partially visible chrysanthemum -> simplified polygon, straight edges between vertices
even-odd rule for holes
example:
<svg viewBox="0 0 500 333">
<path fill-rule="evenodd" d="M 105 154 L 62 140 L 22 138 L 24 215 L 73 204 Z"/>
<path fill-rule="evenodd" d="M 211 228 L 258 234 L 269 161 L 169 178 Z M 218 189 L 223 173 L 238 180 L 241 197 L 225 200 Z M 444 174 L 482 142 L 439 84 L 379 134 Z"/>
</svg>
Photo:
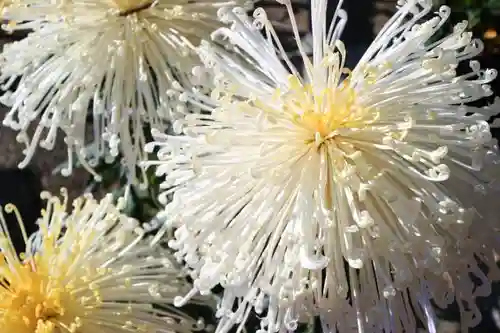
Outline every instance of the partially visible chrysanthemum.
<svg viewBox="0 0 500 333">
<path fill-rule="evenodd" d="M 208 0 L 200 1 L 178 0 L 102 0 L 68 1 L 14 0 L 6 7 L 3 15 L 12 21 L 4 29 L 35 29 L 26 39 L 5 46 L 0 58 L 2 88 L 8 90 L 17 84 L 13 92 L 7 92 L 0 101 L 12 108 L 2 123 L 20 132 L 18 140 L 26 145 L 25 158 L 20 164 L 20 168 L 26 166 L 38 146 L 52 150 L 58 129 L 62 129 L 66 136 L 69 163 L 62 173 L 71 174 L 74 152 L 82 165 L 90 171 L 99 158 L 115 158 L 120 152 L 130 172 L 132 180 L 136 181 L 136 165 L 138 160 L 146 158 L 142 149 L 145 143 L 144 125 L 148 124 L 155 128 L 164 129 L 167 124 L 184 106 L 170 96 L 170 89 L 179 85 L 192 86 L 191 68 L 199 62 L 192 47 L 222 24 L 217 19 L 216 11 L 225 5 L 245 4 L 245 0 Z M 86 119 L 93 119 L 93 138 L 88 138 L 85 132 Z M 28 137 L 27 128 L 33 122 L 37 123 L 33 137 Z"/>
<path fill-rule="evenodd" d="M 471 225 L 475 209 L 459 199 L 449 186 L 463 183 L 483 192 L 493 186 L 492 179 L 480 172 L 484 163 L 499 163 L 497 146 L 489 131 L 488 119 L 499 111 L 498 105 L 482 108 L 469 107 L 465 104 L 493 94 L 487 84 L 497 76 L 495 70 L 481 70 L 478 61 L 469 61 L 470 70 L 458 75 L 458 65 L 476 56 L 483 46 L 466 31 L 467 22 L 459 23 L 449 35 L 431 42 L 451 12 L 447 6 L 432 14 L 431 0 L 405 0 L 382 30 L 352 72 L 344 68 L 346 51 L 339 38 L 347 20 L 345 12 L 338 8 L 331 24 L 325 26 L 327 0 L 312 0 L 312 56 L 305 55 L 292 14 L 291 18 L 305 68 L 303 77 L 291 64 L 263 10 L 256 10 L 253 21 L 240 9 L 221 11 L 221 18 L 233 25 L 216 31 L 212 38 L 228 40 L 240 54 L 240 59 L 222 49 L 203 43 L 200 52 L 207 66 L 214 71 L 217 88 L 210 97 L 190 90 L 179 96 L 212 113 L 188 115 L 176 124 L 187 136 L 177 137 L 154 132 L 155 141 L 145 149 L 159 148 L 159 161 L 145 161 L 144 166 L 157 165 L 157 173 L 166 175 L 162 200 L 173 199 L 166 206 L 167 225 L 179 226 L 170 244 L 193 270 L 194 291 L 206 292 L 219 283 L 226 287 L 218 313 L 222 318 L 217 331 L 226 332 L 233 324 L 244 323 L 252 307 L 262 315 L 262 330 L 270 332 L 296 328 L 297 322 L 319 313 L 328 331 L 355 332 L 415 332 L 416 316 L 433 326 L 431 300 L 442 307 L 457 299 L 464 327 L 474 325 L 481 318 L 473 300 L 489 292 L 489 279 L 499 278 L 492 254 L 500 249 L 494 228 L 485 221 Z M 490 269 L 488 277 L 480 271 L 475 259 L 481 259 Z M 292 12 L 290 1 L 281 1 Z"/>
<path fill-rule="evenodd" d="M 41 197 L 47 200 L 47 206 L 38 222 L 39 230 L 28 239 L 20 214 L 13 205 L 5 205 L 5 212 L 16 214 L 26 245 L 26 252 L 18 256 L 13 248 L 5 218 L 0 209 L 0 331 L 20 333 L 51 333 L 72 332 L 85 333 L 104 332 L 108 333 L 131 332 L 191 332 L 202 328 L 202 323 L 189 317 L 171 305 L 178 292 L 185 292 L 188 287 L 180 272 L 168 258 L 161 247 L 153 248 L 143 239 L 144 231 L 138 226 L 138 222 L 122 214 L 113 204 L 111 195 L 97 203 L 91 196 L 79 198 L 73 202 L 73 210 L 68 213 L 67 195 L 63 190 L 63 201 L 44 192 Z"/>
</svg>

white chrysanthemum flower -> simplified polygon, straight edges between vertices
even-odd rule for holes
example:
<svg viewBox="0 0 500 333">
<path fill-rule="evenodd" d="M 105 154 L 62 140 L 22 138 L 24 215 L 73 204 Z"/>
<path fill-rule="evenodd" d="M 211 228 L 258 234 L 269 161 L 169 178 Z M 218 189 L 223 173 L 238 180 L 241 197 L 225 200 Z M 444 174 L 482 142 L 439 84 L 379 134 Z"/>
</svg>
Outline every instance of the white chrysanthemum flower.
<svg viewBox="0 0 500 333">
<path fill-rule="evenodd" d="M 31 333 L 52 333 L 73 332 L 84 333 L 101 332 L 105 333 L 136 332 L 191 332 L 202 328 L 203 323 L 187 316 L 171 305 L 175 296 L 189 288 L 179 271 L 161 247 L 152 248 L 144 238 L 144 231 L 138 226 L 138 222 L 122 214 L 119 207 L 114 206 L 110 195 L 98 203 L 89 196 L 80 198 L 73 202 L 73 210 L 68 213 L 67 194 L 63 191 L 64 197 L 63 201 L 44 192 L 41 197 L 47 200 L 47 206 L 38 222 L 39 231 L 28 238 L 20 214 L 13 205 L 5 205 L 5 212 L 16 214 L 26 245 L 26 252 L 18 257 L 12 244 L 4 215 L 0 212 L 0 324 L 0 332 Z"/>
<path fill-rule="evenodd" d="M 192 47 L 222 24 L 217 19 L 217 10 L 226 5 L 244 4 L 244 0 L 208 0 L 200 1 L 178 0 L 99 0 L 69 1 L 11 0 L 3 15 L 12 21 L 3 28 L 10 29 L 35 29 L 27 38 L 6 46 L 0 57 L 1 81 L 5 90 L 17 85 L 13 92 L 7 92 L 0 101 L 12 108 L 2 123 L 20 132 L 18 139 L 26 146 L 24 159 L 19 167 L 27 166 L 38 145 L 49 150 L 53 148 L 58 129 L 64 130 L 68 147 L 68 163 L 62 174 L 71 174 L 74 152 L 80 163 L 91 172 L 98 158 L 115 158 L 120 152 L 130 172 L 132 180 L 136 180 L 136 161 L 146 158 L 142 149 L 146 139 L 143 130 L 146 124 L 163 130 L 176 111 L 182 111 L 183 106 L 170 96 L 170 89 L 181 84 L 187 87 L 197 83 L 191 79 L 191 68 L 199 62 Z M 93 140 L 85 132 L 85 124 L 90 117 L 93 121 Z M 33 136 L 29 138 L 27 131 L 30 124 L 37 123 Z"/>
<path fill-rule="evenodd" d="M 220 282 L 226 289 L 218 313 L 222 318 L 217 332 L 226 332 L 233 324 L 244 323 L 252 307 L 263 316 L 261 332 L 296 328 L 297 322 L 319 313 L 327 331 L 354 332 L 415 332 L 416 316 L 433 326 L 431 300 L 442 307 L 457 299 L 464 326 L 474 325 L 480 318 L 474 299 L 489 292 L 489 279 L 499 278 L 492 251 L 500 251 L 493 229 L 485 221 L 470 228 L 474 210 L 449 189 L 453 182 L 463 183 L 483 192 L 494 184 L 480 171 L 484 162 L 500 162 L 487 120 L 500 110 L 464 106 L 493 93 L 487 84 L 497 76 L 495 70 L 482 70 L 476 61 L 469 62 L 471 71 L 458 75 L 458 65 L 479 54 L 482 43 L 472 39 L 463 22 L 441 40 L 432 40 L 451 12 L 443 6 L 433 15 L 431 0 L 400 0 L 400 8 L 380 32 L 352 72 L 343 67 L 346 51 L 339 38 L 347 19 L 344 11 L 337 9 L 333 22 L 325 27 L 327 0 L 312 0 L 312 57 L 308 58 L 300 41 L 289 1 L 282 1 L 289 11 L 305 69 L 302 77 L 286 56 L 263 10 L 257 9 L 253 22 L 241 9 L 221 12 L 222 18 L 233 26 L 216 31 L 212 38 L 228 40 L 242 56 L 238 59 L 223 49 L 205 44 L 200 49 L 201 57 L 215 73 L 217 88 L 210 97 L 194 91 L 183 92 L 180 97 L 210 112 L 189 115 L 177 124 L 187 136 L 177 137 L 154 132 L 155 140 L 146 149 L 159 148 L 159 161 L 144 162 L 145 166 L 158 164 L 157 173 L 166 175 L 162 200 L 173 197 L 166 207 L 167 225 L 179 226 L 170 244 L 192 269 L 194 291 L 205 293 Z M 491 268 L 488 277 L 480 271 L 475 259 L 480 259 Z"/>
</svg>

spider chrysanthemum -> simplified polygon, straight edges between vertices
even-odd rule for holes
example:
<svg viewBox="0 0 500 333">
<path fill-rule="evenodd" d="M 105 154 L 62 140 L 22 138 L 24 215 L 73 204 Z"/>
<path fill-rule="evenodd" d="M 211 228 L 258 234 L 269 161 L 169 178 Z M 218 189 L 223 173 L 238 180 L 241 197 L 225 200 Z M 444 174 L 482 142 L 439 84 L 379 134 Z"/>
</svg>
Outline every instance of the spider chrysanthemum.
<svg viewBox="0 0 500 333">
<path fill-rule="evenodd" d="M 220 25 L 216 13 L 224 5 L 245 4 L 243 0 L 190 1 L 186 0 L 103 0 L 67 1 L 14 0 L 9 2 L 2 15 L 11 21 L 4 25 L 4 29 L 35 29 L 26 39 L 5 46 L 0 58 L 2 88 L 8 91 L 0 101 L 11 107 L 2 123 L 20 132 L 17 140 L 26 145 L 24 158 L 19 167 L 26 167 L 38 146 L 52 150 L 59 128 L 65 133 L 68 149 L 68 164 L 62 173 L 71 174 L 75 154 L 79 163 L 91 171 L 98 158 L 109 159 L 121 155 L 130 173 L 130 179 L 136 182 L 136 162 L 145 158 L 142 148 L 145 142 L 144 125 L 162 129 L 183 107 L 169 96 L 171 87 L 180 84 L 186 87 L 192 86 L 191 68 L 199 61 L 192 47 Z M 93 120 L 92 131 L 85 129 L 88 118 Z M 28 136 L 28 128 L 34 122 L 34 134 Z"/>
<path fill-rule="evenodd" d="M 178 227 L 170 244 L 193 271 L 194 291 L 206 292 L 219 283 L 226 288 L 217 314 L 222 317 L 217 331 L 226 332 L 233 324 L 244 323 L 252 307 L 262 316 L 262 330 L 271 332 L 295 328 L 298 322 L 319 314 L 327 331 L 354 332 L 415 332 L 418 317 L 433 328 L 431 301 L 444 308 L 456 298 L 465 328 L 481 319 L 473 300 L 489 292 L 489 279 L 498 278 L 493 252 L 499 249 L 493 228 L 486 220 L 473 225 L 474 209 L 449 188 L 453 183 L 464 184 L 479 191 L 487 191 L 494 183 L 481 169 L 484 163 L 500 162 L 487 120 L 498 111 L 498 105 L 482 108 L 470 107 L 465 104 L 493 94 L 487 84 L 497 76 L 495 70 L 481 69 L 477 61 L 466 62 L 480 53 L 482 44 L 465 31 L 467 23 L 460 23 L 446 37 L 434 38 L 451 13 L 446 6 L 433 13 L 431 0 L 400 0 L 400 6 L 352 71 L 343 68 L 346 51 L 339 37 L 347 21 L 345 12 L 338 8 L 331 24 L 325 25 L 327 0 L 312 0 L 312 56 L 305 55 L 289 1 L 282 1 L 289 12 L 304 66 L 303 75 L 291 64 L 263 10 L 256 10 L 253 21 L 240 9 L 221 11 L 221 18 L 232 26 L 215 31 L 212 38 L 230 41 L 239 57 L 205 43 L 200 47 L 201 57 L 214 74 L 217 89 L 208 97 L 195 91 L 183 91 L 179 97 L 201 107 L 206 113 L 188 115 L 175 125 L 187 135 L 179 137 L 153 133 L 156 139 L 146 150 L 158 149 L 159 161 L 145 162 L 145 166 L 158 164 L 157 173 L 166 175 L 162 200 L 172 199 L 166 206 L 167 225 Z M 478 268 L 476 258 L 490 267 L 488 277 Z M 461 62 L 466 64 L 464 74 L 458 73 Z"/>
<path fill-rule="evenodd" d="M 202 328 L 202 323 L 185 315 L 171 305 L 177 293 L 186 291 L 187 286 L 179 271 L 168 258 L 166 252 L 159 247 L 154 249 L 143 239 L 144 231 L 138 226 L 138 222 L 122 214 L 109 196 L 98 203 L 90 197 L 81 197 L 73 202 L 73 209 L 68 213 L 67 195 L 64 191 L 63 201 L 44 192 L 41 196 L 47 200 L 47 206 L 38 222 L 39 231 L 28 238 L 20 214 L 13 205 L 5 205 L 5 212 L 16 214 L 26 245 L 26 252 L 17 256 L 13 246 L 4 214 L 0 210 L 0 331 L 16 333 L 67 333 L 174 332 L 191 332 Z"/>
</svg>

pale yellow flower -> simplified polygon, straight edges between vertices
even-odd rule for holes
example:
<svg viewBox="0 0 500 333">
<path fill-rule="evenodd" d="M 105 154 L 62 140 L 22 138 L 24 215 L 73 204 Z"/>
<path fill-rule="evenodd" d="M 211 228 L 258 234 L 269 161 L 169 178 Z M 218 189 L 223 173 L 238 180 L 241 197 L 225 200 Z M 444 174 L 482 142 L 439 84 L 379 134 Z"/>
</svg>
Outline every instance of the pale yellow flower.
<svg viewBox="0 0 500 333">
<path fill-rule="evenodd" d="M 16 333 L 51 333 L 76 332 L 80 333 L 161 332 L 190 332 L 201 328 L 201 323 L 170 306 L 175 296 L 188 288 L 179 272 L 161 248 L 152 249 L 143 238 L 144 232 L 136 221 L 124 215 L 113 204 L 110 195 L 98 203 L 88 195 L 74 200 L 72 211 L 67 201 L 67 195 L 63 190 L 63 200 L 42 192 L 42 197 L 47 200 L 47 205 L 38 221 L 39 231 L 28 238 L 21 218 L 15 206 L 5 205 L 5 211 L 16 215 L 26 243 L 26 252 L 18 256 L 14 250 L 4 216 L 0 209 L 0 331 Z M 164 305 L 157 308 L 153 304 Z"/>
<path fill-rule="evenodd" d="M 147 181 L 145 175 L 137 174 L 136 162 L 147 157 L 142 150 L 146 140 L 143 130 L 146 125 L 163 130 L 169 123 L 182 115 L 186 106 L 171 96 L 171 88 L 180 86 L 192 87 L 198 83 L 192 80 L 191 69 L 200 62 L 193 48 L 203 38 L 207 38 L 211 32 L 222 25 L 217 19 L 217 12 L 222 6 L 251 3 L 245 0 L 158 0 L 154 1 L 136 0 L 84 0 L 80 1 L 64 0 L 47 1 L 35 0 L 16 0 L 3 11 L 5 17 L 12 22 L 5 29 L 34 29 L 26 39 L 5 46 L 0 56 L 0 79 L 6 92 L 0 101 L 11 107 L 2 124 L 19 131 L 19 141 L 26 146 L 24 159 L 19 166 L 26 167 L 39 145 L 48 150 L 53 148 L 58 131 L 62 128 L 68 148 L 68 164 L 62 171 L 65 175 L 71 174 L 75 160 L 91 172 L 99 159 L 113 160 L 120 154 L 127 168 L 131 182 Z M 30 137 L 28 128 L 32 122 L 36 124 L 35 133 Z M 86 122 L 91 119 L 93 123 L 92 131 L 86 131 Z M 18 86 L 10 91 L 14 83 Z"/>
<path fill-rule="evenodd" d="M 434 12 L 431 0 L 404 0 L 352 71 L 344 68 L 347 51 L 340 38 L 348 16 L 338 7 L 332 22 L 326 22 L 327 0 L 311 0 L 312 54 L 306 54 L 289 0 L 280 0 L 289 12 L 304 70 L 297 69 L 288 57 L 264 11 L 257 8 L 252 19 L 240 8 L 221 12 L 221 19 L 232 26 L 215 31 L 212 39 L 230 41 L 239 56 L 205 42 L 198 51 L 215 78 L 216 89 L 209 97 L 194 90 L 181 92 L 178 97 L 206 109 L 205 114 L 190 114 L 175 124 L 186 136 L 172 136 L 154 131 L 155 140 L 146 150 L 158 149 L 158 159 L 144 164 L 157 166 L 157 175 L 165 175 L 163 199 L 167 227 L 176 226 L 175 237 L 169 244 L 194 272 L 194 291 L 205 293 L 219 283 L 226 288 L 217 314 L 222 317 L 217 332 L 227 332 L 234 324 L 242 326 L 252 308 L 262 314 L 260 333 L 295 329 L 298 323 L 319 314 L 327 332 L 415 332 L 417 316 L 433 330 L 433 302 L 443 308 L 456 299 L 464 327 L 476 325 L 479 319 L 475 298 L 489 293 L 489 280 L 500 277 L 492 255 L 500 250 L 495 226 L 484 220 L 474 224 L 475 208 L 449 185 L 462 184 L 471 191 L 487 192 L 496 182 L 481 168 L 500 163 L 497 142 L 492 138 L 487 120 L 500 111 L 498 103 L 485 109 L 465 105 L 492 94 L 489 84 L 497 75 L 496 70 L 482 69 L 477 61 L 471 61 L 482 49 L 481 41 L 474 40 L 463 22 L 441 38 L 435 36 L 451 14 L 447 6 Z M 479 270 L 475 259 L 481 259 L 490 269 L 488 277 Z M 471 68 L 460 75 L 457 66 L 463 62 Z"/>
</svg>

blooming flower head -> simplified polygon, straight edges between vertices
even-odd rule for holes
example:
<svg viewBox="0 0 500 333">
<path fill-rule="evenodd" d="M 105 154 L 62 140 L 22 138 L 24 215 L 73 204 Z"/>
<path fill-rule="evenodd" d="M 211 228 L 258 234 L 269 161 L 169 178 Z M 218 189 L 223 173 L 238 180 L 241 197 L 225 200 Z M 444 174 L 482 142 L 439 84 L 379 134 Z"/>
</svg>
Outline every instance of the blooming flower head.
<svg viewBox="0 0 500 333">
<path fill-rule="evenodd" d="M 343 67 L 347 52 L 339 38 L 348 18 L 339 6 L 330 25 L 325 25 L 327 0 L 312 0 L 312 56 L 306 55 L 293 18 L 290 1 L 281 1 L 289 12 L 304 66 L 303 76 L 290 62 L 263 10 L 257 9 L 252 20 L 239 8 L 221 11 L 221 19 L 232 26 L 215 31 L 212 38 L 230 41 L 239 57 L 205 42 L 199 49 L 201 57 L 214 74 L 216 89 L 209 97 L 194 91 L 183 91 L 179 97 L 211 112 L 189 115 L 175 124 L 187 135 L 178 138 L 154 131 L 155 141 L 146 147 L 150 152 L 157 147 L 159 160 L 144 162 L 145 166 L 157 164 L 157 174 L 166 174 L 163 197 L 168 225 L 178 226 L 170 245 L 192 270 L 195 291 L 206 292 L 219 283 L 226 288 L 217 314 L 222 317 L 217 332 L 226 332 L 233 324 L 244 323 L 252 307 L 263 317 L 260 332 L 295 328 L 298 322 L 312 315 L 320 315 L 326 331 L 352 332 L 415 332 L 417 316 L 433 328 L 431 300 L 441 307 L 458 301 L 464 327 L 474 325 L 480 318 L 474 299 L 489 292 L 489 279 L 499 278 L 492 254 L 499 246 L 487 221 L 473 225 L 474 211 L 450 189 L 450 183 L 465 184 L 483 192 L 494 184 L 480 170 L 485 162 L 499 162 L 497 147 L 490 133 L 487 121 L 499 109 L 469 107 L 465 104 L 493 94 L 487 84 L 497 76 L 495 70 L 481 69 L 477 61 L 469 61 L 470 70 L 460 75 L 457 66 L 477 55 L 483 46 L 466 31 L 466 21 L 457 25 L 451 33 L 440 39 L 432 39 L 451 14 L 447 6 L 433 13 L 431 0 L 400 0 L 398 11 L 388 22 L 352 71 Z M 478 258 L 491 268 L 487 277 L 476 263 Z"/>
<path fill-rule="evenodd" d="M 199 61 L 192 47 L 222 24 L 217 19 L 216 11 L 224 5 L 244 4 L 244 1 L 236 0 L 191 1 L 187 0 L 98 0 L 73 1 L 69 0 L 44 1 L 34 0 L 12 0 L 4 10 L 3 16 L 11 20 L 6 29 L 34 29 L 26 39 L 5 46 L 0 58 L 2 88 L 9 90 L 0 101 L 11 107 L 2 123 L 20 132 L 18 140 L 26 145 L 25 158 L 19 166 L 26 167 L 38 146 L 52 150 L 59 128 L 65 133 L 68 149 L 68 164 L 62 174 L 72 173 L 74 153 L 79 163 L 91 171 L 99 158 L 111 159 L 120 154 L 129 170 L 131 180 L 136 181 L 136 160 L 145 158 L 142 148 L 145 142 L 144 125 L 163 129 L 178 111 L 182 113 L 183 106 L 170 97 L 170 88 L 181 84 L 188 87 L 194 84 L 190 69 Z M 88 119 L 93 119 L 92 135 L 88 135 L 85 125 Z M 34 134 L 29 137 L 27 130 L 31 123 L 36 123 Z"/>
<path fill-rule="evenodd" d="M 201 323 L 168 306 L 172 303 L 176 294 L 186 290 L 186 284 L 173 264 L 161 248 L 152 249 L 143 239 L 144 231 L 138 226 L 138 222 L 122 214 L 109 195 L 98 203 L 88 195 L 73 201 L 73 210 L 68 213 L 67 193 L 63 191 L 64 198 L 53 197 L 44 192 L 41 197 L 47 200 L 47 206 L 38 222 L 39 230 L 28 239 L 20 214 L 13 205 L 5 205 L 5 212 L 16 214 L 26 245 L 26 252 L 18 256 L 13 248 L 4 214 L 0 211 L 0 318 L 0 331 L 21 333 L 100 332 L 112 333 L 127 332 L 191 332 L 201 328 Z M 156 307 L 152 304 L 167 304 L 163 307 Z"/>
</svg>

